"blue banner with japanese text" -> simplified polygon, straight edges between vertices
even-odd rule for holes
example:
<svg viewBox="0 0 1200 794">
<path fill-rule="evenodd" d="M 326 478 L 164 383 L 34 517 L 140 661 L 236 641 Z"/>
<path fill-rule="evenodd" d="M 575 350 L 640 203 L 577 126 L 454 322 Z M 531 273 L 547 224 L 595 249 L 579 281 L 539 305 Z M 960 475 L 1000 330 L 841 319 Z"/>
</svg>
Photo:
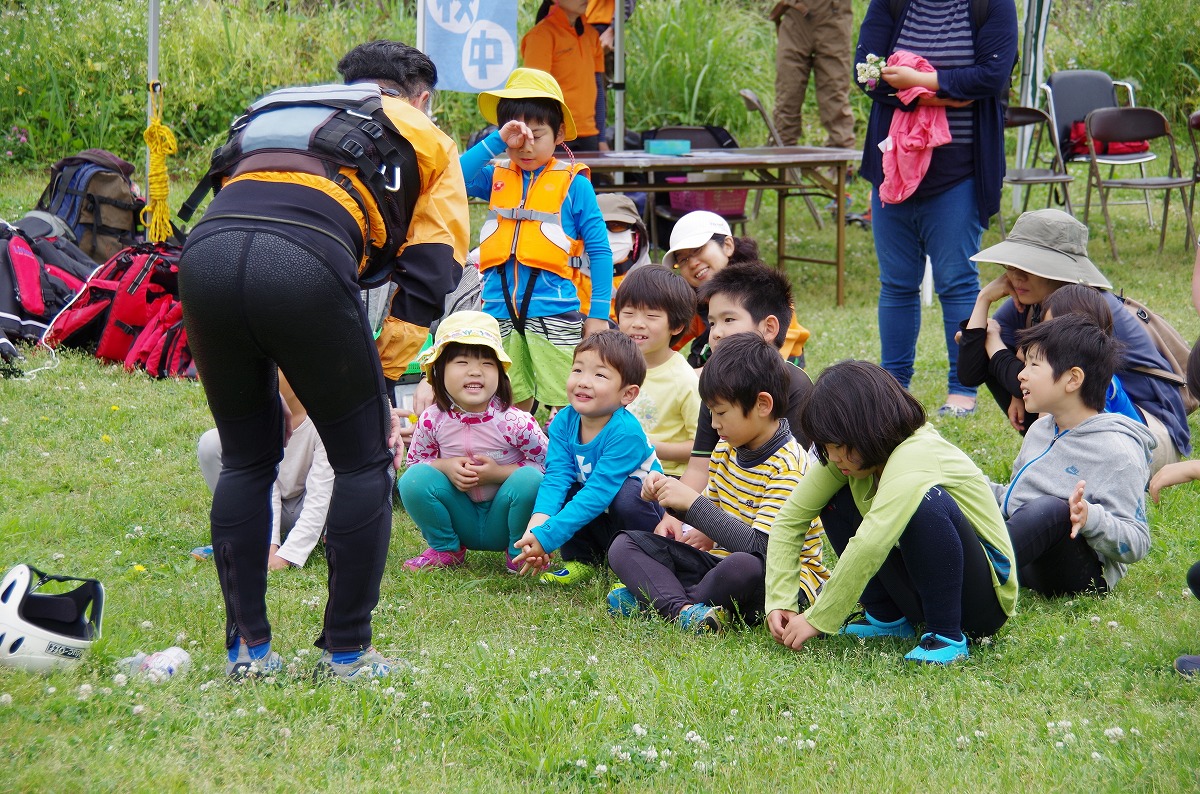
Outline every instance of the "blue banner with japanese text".
<svg viewBox="0 0 1200 794">
<path fill-rule="evenodd" d="M 424 0 L 424 49 L 438 68 L 438 89 L 473 93 L 503 87 L 508 76 L 518 63 L 517 0 Z"/>
</svg>

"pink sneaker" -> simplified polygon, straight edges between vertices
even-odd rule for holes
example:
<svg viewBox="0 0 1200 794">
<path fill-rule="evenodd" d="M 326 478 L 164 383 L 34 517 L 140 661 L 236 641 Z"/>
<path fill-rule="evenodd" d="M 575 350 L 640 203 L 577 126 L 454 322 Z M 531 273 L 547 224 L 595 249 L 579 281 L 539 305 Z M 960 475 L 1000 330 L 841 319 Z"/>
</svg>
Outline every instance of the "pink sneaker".
<svg viewBox="0 0 1200 794">
<path fill-rule="evenodd" d="M 420 570 L 430 568 L 445 568 L 458 566 L 464 564 L 466 549 L 462 548 L 453 552 L 438 551 L 428 547 L 420 556 L 404 561 L 404 568 L 411 570 Z"/>
<path fill-rule="evenodd" d="M 506 563 L 506 567 L 508 571 L 515 574 L 519 574 L 523 566 L 523 563 L 515 563 L 513 555 L 505 551 Z"/>
</svg>

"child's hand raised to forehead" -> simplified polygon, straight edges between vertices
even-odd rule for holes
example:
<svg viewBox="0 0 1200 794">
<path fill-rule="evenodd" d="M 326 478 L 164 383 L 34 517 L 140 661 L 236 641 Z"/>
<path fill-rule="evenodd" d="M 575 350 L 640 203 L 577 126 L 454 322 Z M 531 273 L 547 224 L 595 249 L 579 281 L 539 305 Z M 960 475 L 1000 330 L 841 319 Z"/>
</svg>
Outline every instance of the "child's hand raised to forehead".
<svg viewBox="0 0 1200 794">
<path fill-rule="evenodd" d="M 507 147 L 514 149 L 519 149 L 524 147 L 527 143 L 532 144 L 534 140 L 533 132 L 524 122 L 517 120 L 509 120 L 500 130 L 500 135 Z"/>
</svg>

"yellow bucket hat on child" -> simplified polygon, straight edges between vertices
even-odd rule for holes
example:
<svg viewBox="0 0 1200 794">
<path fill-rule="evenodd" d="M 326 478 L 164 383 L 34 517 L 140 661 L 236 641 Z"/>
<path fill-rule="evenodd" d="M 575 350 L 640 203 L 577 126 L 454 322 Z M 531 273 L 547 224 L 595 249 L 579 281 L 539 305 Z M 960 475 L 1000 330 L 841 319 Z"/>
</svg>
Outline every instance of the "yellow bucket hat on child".
<svg viewBox="0 0 1200 794">
<path fill-rule="evenodd" d="M 492 124 L 498 124 L 497 115 L 497 106 L 500 99 L 550 99 L 558 102 L 562 110 L 565 129 L 564 139 L 568 141 L 573 140 L 577 137 L 576 127 L 559 85 L 552 75 L 540 70 L 522 67 L 512 70 L 504 89 L 479 93 L 478 101 L 479 109 L 485 120 Z"/>
<path fill-rule="evenodd" d="M 507 372 L 512 361 L 504 350 L 498 322 L 494 317 L 480 311 L 461 311 L 452 314 L 443 319 L 436 332 L 433 345 L 418 357 L 418 362 L 427 378 L 431 378 L 434 364 L 448 344 L 453 343 L 484 346 L 492 349 Z"/>
</svg>

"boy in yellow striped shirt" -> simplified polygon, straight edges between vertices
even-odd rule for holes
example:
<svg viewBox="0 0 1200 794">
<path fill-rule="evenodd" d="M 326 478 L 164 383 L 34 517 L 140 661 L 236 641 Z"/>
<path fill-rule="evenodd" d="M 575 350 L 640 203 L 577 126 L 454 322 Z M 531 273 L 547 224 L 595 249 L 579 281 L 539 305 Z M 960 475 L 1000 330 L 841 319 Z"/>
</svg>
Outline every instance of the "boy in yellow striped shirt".
<svg viewBox="0 0 1200 794">
<path fill-rule="evenodd" d="M 700 396 L 712 414 L 712 424 L 720 438 L 710 460 L 708 484 L 703 495 L 674 478 L 652 474 L 644 480 L 642 498 L 655 501 L 681 518 L 686 528 L 677 533 L 660 525 L 662 534 L 629 531 L 616 536 L 608 549 L 609 565 L 622 581 L 608 593 L 609 612 L 630 617 L 649 607 L 690 633 L 721 632 L 735 613 L 751 626 L 763 618 L 766 541 L 775 515 L 809 466 L 808 456 L 793 437 L 787 420 L 789 375 L 777 349 L 759 335 L 746 332 L 726 339 L 707 363 L 700 378 Z M 829 574 L 823 563 L 818 523 L 809 530 L 801 557 L 802 576 L 798 604 L 810 604 Z"/>
</svg>

